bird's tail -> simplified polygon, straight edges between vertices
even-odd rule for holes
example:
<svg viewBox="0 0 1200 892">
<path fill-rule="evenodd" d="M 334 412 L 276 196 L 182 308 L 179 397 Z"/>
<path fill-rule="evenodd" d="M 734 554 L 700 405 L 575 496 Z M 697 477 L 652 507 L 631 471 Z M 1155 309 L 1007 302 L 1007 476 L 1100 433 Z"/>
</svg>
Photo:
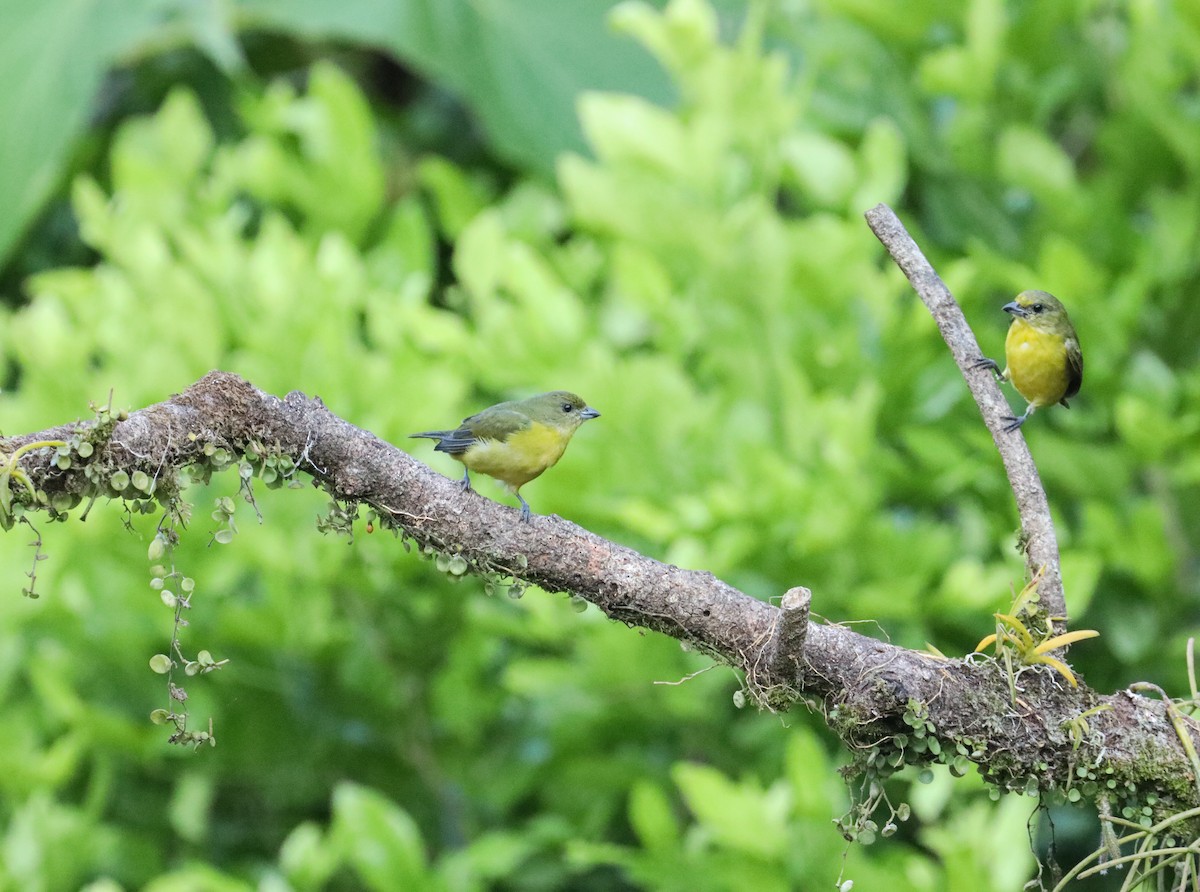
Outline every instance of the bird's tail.
<svg viewBox="0 0 1200 892">
<path fill-rule="evenodd" d="M 444 439 L 453 432 L 444 430 L 442 431 L 430 431 L 410 434 L 409 438 L 424 438 L 440 440 Z"/>
</svg>

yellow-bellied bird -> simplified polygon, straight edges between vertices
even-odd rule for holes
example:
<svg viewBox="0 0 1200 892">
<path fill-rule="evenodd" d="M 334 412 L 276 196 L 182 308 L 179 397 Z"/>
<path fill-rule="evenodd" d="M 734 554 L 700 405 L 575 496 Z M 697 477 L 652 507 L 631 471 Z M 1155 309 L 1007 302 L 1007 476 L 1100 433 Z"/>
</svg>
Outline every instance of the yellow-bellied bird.
<svg viewBox="0 0 1200 892">
<path fill-rule="evenodd" d="M 466 466 L 461 485 L 464 491 L 471 489 L 469 472 L 476 471 L 497 479 L 521 502 L 521 520 L 531 522 L 531 509 L 519 492 L 520 487 L 537 477 L 560 459 L 574 433 L 584 421 L 598 417 L 600 413 L 590 407 L 577 395 L 564 391 L 553 391 L 518 401 L 502 402 L 466 418 L 456 429 L 415 433 L 411 437 L 437 439 L 436 451 L 445 452 Z"/>
<path fill-rule="evenodd" d="M 1020 427 L 1036 409 L 1058 403 L 1069 408 L 1067 400 L 1079 392 L 1083 375 L 1083 358 L 1077 335 L 1061 302 L 1046 291 L 1026 290 L 1002 308 L 1014 317 L 1007 334 L 1005 345 L 1006 368 L 1000 374 L 997 362 L 986 358 L 977 363 L 976 367 L 987 367 L 999 374 L 1001 380 L 1008 380 L 1028 403 L 1025 413 L 1020 417 L 1009 416 L 1005 431 L 1012 431 Z"/>
</svg>

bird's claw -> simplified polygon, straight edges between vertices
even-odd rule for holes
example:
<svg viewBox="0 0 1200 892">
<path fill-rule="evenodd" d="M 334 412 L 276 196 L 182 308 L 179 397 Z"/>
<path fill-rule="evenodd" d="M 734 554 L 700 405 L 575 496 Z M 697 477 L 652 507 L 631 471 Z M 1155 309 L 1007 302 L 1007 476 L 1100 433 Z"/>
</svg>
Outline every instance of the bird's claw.
<svg viewBox="0 0 1200 892">
<path fill-rule="evenodd" d="M 985 368 L 989 370 L 996 376 L 998 380 L 1003 380 L 1003 376 L 996 361 L 986 357 L 981 357 L 972 363 L 971 368 L 976 369 Z"/>
</svg>

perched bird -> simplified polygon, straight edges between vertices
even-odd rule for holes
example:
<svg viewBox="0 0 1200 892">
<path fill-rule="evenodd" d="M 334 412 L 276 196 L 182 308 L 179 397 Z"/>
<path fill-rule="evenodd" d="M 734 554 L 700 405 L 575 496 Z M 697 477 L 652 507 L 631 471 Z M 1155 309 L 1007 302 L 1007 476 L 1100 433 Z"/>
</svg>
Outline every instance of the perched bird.
<svg viewBox="0 0 1200 892">
<path fill-rule="evenodd" d="M 521 520 L 531 522 L 531 512 L 528 504 L 519 492 L 520 487 L 537 477 L 560 459 L 574 433 L 582 423 L 601 415 L 575 394 L 563 390 L 536 395 L 524 400 L 503 402 L 468 417 L 455 429 L 411 434 L 412 438 L 430 438 L 438 441 L 435 450 L 447 453 L 465 466 L 462 489 L 471 490 L 470 471 L 477 471 L 499 480 L 521 503 Z"/>
<path fill-rule="evenodd" d="M 987 367 L 999 375 L 1000 380 L 1008 380 L 1028 403 L 1025 413 L 1021 417 L 1009 416 L 1005 431 L 1017 430 L 1036 409 L 1058 403 L 1069 408 L 1067 400 L 1079 392 L 1083 375 L 1083 357 L 1076 333 L 1061 302 L 1051 294 L 1038 290 L 1026 290 L 1001 309 L 1014 316 L 1006 337 L 1005 348 L 1006 367 L 1001 374 L 995 360 L 985 358 L 976 363 L 976 367 Z"/>
</svg>

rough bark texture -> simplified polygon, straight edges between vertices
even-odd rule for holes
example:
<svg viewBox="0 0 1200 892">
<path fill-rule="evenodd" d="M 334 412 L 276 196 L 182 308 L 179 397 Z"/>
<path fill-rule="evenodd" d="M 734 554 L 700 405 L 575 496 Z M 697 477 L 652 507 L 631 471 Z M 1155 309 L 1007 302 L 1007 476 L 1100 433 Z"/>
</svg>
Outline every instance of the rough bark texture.
<svg viewBox="0 0 1200 892">
<path fill-rule="evenodd" d="M 63 472 L 53 465 L 53 449 L 40 449 L 21 456 L 19 466 L 52 503 L 63 504 L 63 493 L 88 494 L 87 466 L 143 472 L 162 481 L 166 492 L 175 470 L 203 460 L 207 443 L 241 453 L 253 441 L 288 457 L 338 499 L 370 504 L 417 542 L 464 557 L 474 568 L 508 574 L 553 592 L 568 592 L 585 598 L 616 620 L 672 636 L 746 672 L 748 690 L 760 705 L 783 710 L 800 698 L 820 709 L 848 746 L 866 751 L 911 730 L 904 720 L 919 711 L 933 726 L 943 752 L 964 743 L 972 761 L 1003 786 L 1065 789 L 1075 783 L 1077 766 L 1101 766 L 1105 776 L 1134 783 L 1140 796 L 1154 790 L 1165 808 L 1200 804 L 1191 766 L 1161 702 L 1123 692 L 1102 696 L 1083 685 L 1073 688 L 1047 666 L 1019 671 L 1014 703 L 1004 667 L 988 659 L 948 660 L 893 646 L 836 625 L 808 622 L 809 592 L 798 588 L 788 592 L 781 609 L 750 597 L 708 574 L 667 565 L 597 536 L 555 515 L 521 523 L 516 511 L 470 492 L 393 446 L 337 417 L 319 400 L 294 391 L 282 399 L 263 393 L 238 376 L 213 371 L 180 395 L 131 414 L 97 442 L 90 458 Z M 0 448 L 9 455 L 25 443 L 94 436 L 93 423 L 79 422 L 2 441 Z M 1101 703 L 1111 707 L 1091 717 L 1082 745 L 1074 749 L 1066 723 Z M 24 487 L 12 484 L 14 500 L 28 499 Z"/>
</svg>

